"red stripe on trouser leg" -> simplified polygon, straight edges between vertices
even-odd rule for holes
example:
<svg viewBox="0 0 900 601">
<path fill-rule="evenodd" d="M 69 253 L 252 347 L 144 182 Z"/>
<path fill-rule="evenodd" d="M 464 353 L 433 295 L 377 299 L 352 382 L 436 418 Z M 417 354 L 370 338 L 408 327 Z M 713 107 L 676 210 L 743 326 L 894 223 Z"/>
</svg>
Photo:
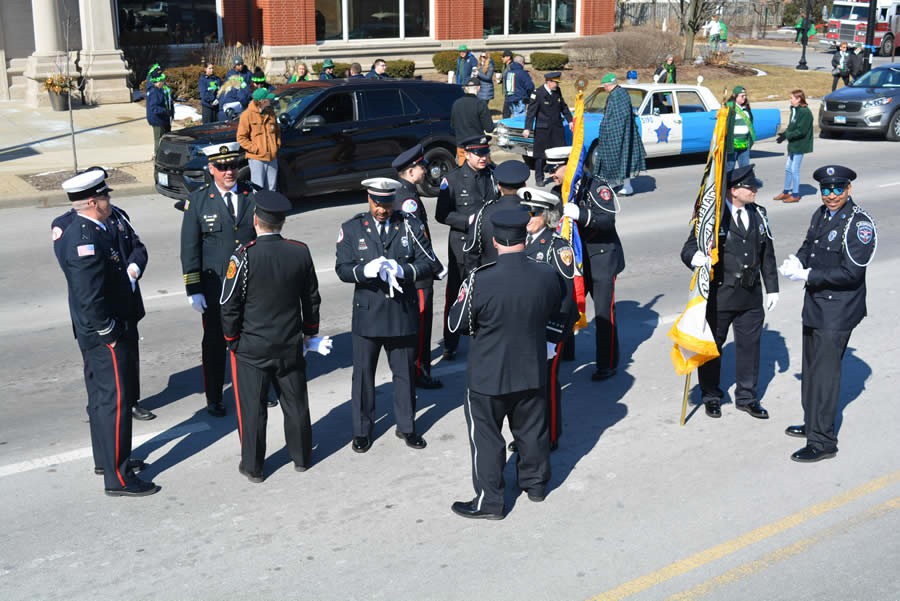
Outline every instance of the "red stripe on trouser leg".
<svg viewBox="0 0 900 601">
<path fill-rule="evenodd" d="M 555 443 L 558 439 L 558 427 L 557 425 L 559 417 L 557 411 L 559 400 L 557 396 L 557 387 L 559 362 L 562 352 L 564 342 L 562 341 L 557 344 L 556 351 L 551 367 L 551 376 L 549 388 L 551 404 L 550 405 L 550 439 L 551 443 Z"/>
<path fill-rule="evenodd" d="M 614 352 L 615 354 L 615 330 L 616 326 L 615 321 L 615 284 L 616 278 L 614 275 L 612 286 L 612 292 L 611 301 L 609 309 L 610 313 L 610 354 L 609 352 L 610 361 L 609 368 L 613 368 L 615 359 Z"/>
<path fill-rule="evenodd" d="M 126 486 L 124 479 L 119 468 L 121 463 L 120 458 L 120 435 L 121 413 L 121 403 L 122 399 L 120 381 L 117 360 L 113 346 L 106 344 L 111 353 L 114 368 L 117 398 L 116 403 L 116 422 L 115 451 L 116 475 L 121 485 L 124 487 Z"/>
<path fill-rule="evenodd" d="M 424 322 L 425 308 L 425 292 L 422 288 L 417 290 L 418 295 L 419 317 L 418 341 L 415 364 L 415 372 L 416 376 L 422 375 L 423 371 L 421 365 L 421 359 L 424 352 L 424 330 L 425 326 Z"/>
<path fill-rule="evenodd" d="M 239 396 L 238 382 L 236 364 L 236 360 L 234 351 L 230 351 L 230 355 L 232 372 L 232 382 L 236 405 L 236 410 L 239 429 L 239 438 L 242 446 L 243 444 L 243 438 L 242 425 L 241 410 Z"/>
</svg>

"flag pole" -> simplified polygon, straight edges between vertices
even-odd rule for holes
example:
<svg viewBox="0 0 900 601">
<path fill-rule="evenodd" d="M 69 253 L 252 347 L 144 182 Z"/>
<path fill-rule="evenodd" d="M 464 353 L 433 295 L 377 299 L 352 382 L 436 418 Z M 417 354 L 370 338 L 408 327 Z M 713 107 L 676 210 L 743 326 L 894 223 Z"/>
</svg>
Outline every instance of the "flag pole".
<svg viewBox="0 0 900 601">
<path fill-rule="evenodd" d="M 685 378 L 685 384 L 683 396 L 682 410 L 681 411 L 680 425 L 683 426 L 685 425 L 685 421 L 690 388 L 691 374 L 693 372 L 688 372 Z"/>
</svg>

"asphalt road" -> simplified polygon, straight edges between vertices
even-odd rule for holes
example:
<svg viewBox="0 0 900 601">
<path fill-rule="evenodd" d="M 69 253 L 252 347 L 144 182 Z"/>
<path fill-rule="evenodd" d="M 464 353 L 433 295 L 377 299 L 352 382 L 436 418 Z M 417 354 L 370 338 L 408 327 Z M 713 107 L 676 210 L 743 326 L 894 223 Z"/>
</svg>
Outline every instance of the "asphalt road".
<svg viewBox="0 0 900 601">
<path fill-rule="evenodd" d="M 763 64 L 783 66 L 796 66 L 799 62 L 801 55 L 801 48 L 798 44 L 795 48 L 775 48 L 744 46 L 734 49 L 732 60 L 737 62 L 755 64 Z M 832 69 L 831 62 L 834 52 L 816 44 L 808 46 L 806 55 L 807 65 L 810 70 L 824 71 L 830 73 Z M 892 62 L 890 57 L 875 56 L 874 65 Z M 894 61 L 899 60 L 894 56 Z"/>
<path fill-rule="evenodd" d="M 811 170 L 830 161 L 845 161 L 861 173 L 853 195 L 876 219 L 880 235 L 877 255 L 869 271 L 869 315 L 854 333 L 845 359 L 840 453 L 835 460 L 804 466 L 788 460 L 801 441 L 783 436 L 783 428 L 802 419 L 799 397 L 801 286 L 782 280 L 781 302 L 768 317 L 763 337 L 761 393 L 772 419 L 757 421 L 726 403 L 721 420 L 712 420 L 692 406 L 687 426 L 678 426 L 683 379 L 673 375 L 666 332 L 686 301 L 689 272 L 678 259 L 702 168 L 701 159 L 657 161 L 634 184 L 640 194 L 623 200 L 619 226 L 629 265 L 618 281 L 617 296 L 623 359 L 619 375 L 604 384 L 591 383 L 592 329 L 577 336 L 577 361 L 562 365 L 564 434 L 553 458 L 552 490 L 542 505 L 516 494 L 514 460 L 506 468 L 508 518 L 501 522 L 471 522 L 451 514 L 449 504 L 472 496 L 463 410 L 465 351 L 457 361 L 433 368 L 447 387 L 419 394 L 418 428 L 430 444 L 415 452 L 393 437 L 390 378 L 383 360 L 378 374 L 380 415 L 373 450 L 362 456 L 350 451 L 350 288 L 333 275 L 334 242 L 340 222 L 365 206 L 352 194 L 326 197 L 290 218 L 284 232 L 311 245 L 323 296 L 322 332 L 336 338 L 332 356 L 311 358 L 309 372 L 316 463 L 303 475 L 293 471 L 285 451 L 279 409 L 271 411 L 266 482 L 254 485 L 238 474 L 239 445 L 230 391 L 225 393 L 230 415 L 216 420 L 203 411 L 199 361 L 200 321 L 184 297 L 178 255 L 179 214 L 160 196 L 114 198 L 127 211 L 150 249 L 150 264 L 142 283 L 148 314 L 142 323 L 142 403 L 160 416 L 153 422 L 134 422 L 135 455 L 152 463 L 146 474 L 162 486 L 161 494 L 142 499 L 105 498 L 101 480 L 93 475 L 80 358 L 68 321 L 64 281 L 50 249 L 49 222 L 63 209 L 5 209 L 0 224 L 3 298 L 0 305 L 0 509 L 5 530 L 0 555 L 0 600 L 65 599 L 563 600 L 594 599 L 900 600 L 898 524 L 900 519 L 900 463 L 896 450 L 897 313 L 900 206 L 895 144 L 880 141 L 816 140 L 816 151 L 803 162 L 804 198 L 797 206 L 769 202 L 783 179 L 783 147 L 764 141 L 753 150 L 758 173 L 766 182 L 759 201 L 769 208 L 779 258 L 797 250 L 818 200 L 811 185 Z M 733 384 L 733 344 L 725 347 L 724 385 Z M 445 258 L 446 228 L 436 224 L 434 234 Z"/>
</svg>

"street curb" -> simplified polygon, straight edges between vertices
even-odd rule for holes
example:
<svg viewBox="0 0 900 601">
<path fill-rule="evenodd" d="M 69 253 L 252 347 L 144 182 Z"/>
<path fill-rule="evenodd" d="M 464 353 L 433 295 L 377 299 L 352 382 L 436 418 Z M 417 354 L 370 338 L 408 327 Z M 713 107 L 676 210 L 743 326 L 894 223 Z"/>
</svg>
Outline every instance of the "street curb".
<svg viewBox="0 0 900 601">
<path fill-rule="evenodd" d="M 33 193 L 11 197 L 0 197 L 0 210 L 4 209 L 33 207 L 38 208 L 65 207 L 70 205 L 64 193 L 61 189 L 57 191 L 37 191 Z M 135 184 L 116 185 L 113 192 L 113 199 L 117 196 L 135 196 L 156 193 L 155 184 L 139 183 Z"/>
</svg>

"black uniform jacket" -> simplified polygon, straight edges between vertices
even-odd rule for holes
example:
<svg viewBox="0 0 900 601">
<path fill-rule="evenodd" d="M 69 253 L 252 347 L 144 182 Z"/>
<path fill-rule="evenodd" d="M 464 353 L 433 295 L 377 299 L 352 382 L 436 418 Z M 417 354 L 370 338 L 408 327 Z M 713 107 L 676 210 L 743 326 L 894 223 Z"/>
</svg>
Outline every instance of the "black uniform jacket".
<svg viewBox="0 0 900 601">
<path fill-rule="evenodd" d="M 506 210 L 525 210 L 521 204 L 518 196 L 514 194 L 503 196 L 496 200 L 487 202 L 477 213 L 475 219 L 468 229 L 466 244 L 464 248 L 466 274 L 478 267 L 496 261 L 497 253 L 492 243 L 493 235 L 493 225 L 490 217 L 499 211 Z"/>
<path fill-rule="evenodd" d="M 335 271 L 341 281 L 356 284 L 353 299 L 352 333 L 367 337 L 397 337 L 414 335 L 418 330 L 418 302 L 413 282 L 433 276 L 434 255 L 430 242 L 425 234 L 425 225 L 413 216 L 403 212 L 394 212 L 389 221 L 390 228 L 386 245 L 382 246 L 375 220 L 369 211 L 355 216 L 342 225 L 337 239 Z M 364 275 L 364 268 L 368 262 L 381 256 L 396 260 L 404 272 L 404 277 L 397 280 L 404 292 L 395 292 L 391 299 L 389 284 L 378 277 L 368 278 Z"/>
<path fill-rule="evenodd" d="M 710 307 L 715 307 L 719 310 L 734 311 L 748 310 L 762 306 L 762 281 L 767 292 L 774 293 L 779 291 L 777 268 L 773 241 L 769 236 L 770 232 L 765 209 L 755 204 L 745 205 L 748 218 L 747 232 L 740 232 L 727 206 L 723 201 L 722 214 L 718 233 L 719 261 L 713 268 L 713 280 L 710 286 Z M 698 249 L 694 227 L 681 251 L 682 261 L 691 269 L 691 258 Z"/>
<path fill-rule="evenodd" d="M 60 264 L 68 283 L 70 313 L 76 338 L 81 349 L 90 349 L 102 344 L 110 344 L 118 339 L 128 322 L 136 322 L 144 316 L 144 310 L 139 291 L 133 291 L 126 271 L 128 263 L 120 251 L 116 239 L 111 231 L 105 230 L 89 219 L 76 214 L 66 229 L 62 232 L 55 245 Z"/>
<path fill-rule="evenodd" d="M 541 85 L 532 93 L 530 102 L 528 103 L 524 129 L 530 130 L 563 128 L 562 116 L 571 123 L 573 117 L 559 90 L 550 93 L 545 86 Z"/>
<path fill-rule="evenodd" d="M 183 275 L 187 295 L 203 293 L 211 303 L 210 297 L 217 299 L 222 289 L 222 284 L 229 258 L 237 247 L 255 238 L 253 219 L 255 206 L 253 188 L 247 182 L 237 182 L 237 192 L 238 216 L 237 220 L 228 212 L 226 204 L 214 183 L 197 190 L 190 195 L 183 219 L 181 231 L 181 259 Z"/>
<path fill-rule="evenodd" d="M 394 206 L 394 211 L 401 211 L 412 214 L 424 224 L 426 237 L 430 240 L 432 239 L 428 223 L 428 218 L 426 208 L 420 198 L 416 185 L 401 178 L 396 179 L 402 184 L 401 188 L 395 192 L 395 196 L 396 200 Z M 418 289 L 423 289 L 432 287 L 435 278 L 430 276 L 416 281 L 414 286 Z M 435 264 L 433 267 L 433 273 L 435 277 L 442 272 L 444 267 L 435 254 Z"/>
<path fill-rule="evenodd" d="M 574 286 L 574 279 L 576 275 L 575 256 L 573 248 L 566 240 L 549 229 L 545 228 L 525 249 L 526 256 L 534 261 L 546 263 L 554 267 L 563 279 L 566 291 L 566 295 L 562 302 L 559 319 L 551 321 L 547 328 L 560 327 L 560 340 L 571 334 L 575 324 L 578 320 L 579 314 Z"/>
<path fill-rule="evenodd" d="M 442 181 L 437 201 L 435 219 L 440 223 L 450 226 L 451 244 L 454 239 L 464 239 L 469 225 L 469 217 L 477 213 L 486 201 L 497 199 L 499 195 L 493 175 L 493 169 L 489 166 L 477 173 L 465 162 L 462 166 L 448 173 Z"/>
<path fill-rule="evenodd" d="M 448 316 L 451 331 L 472 336 L 468 362 L 468 389 L 487 395 L 499 395 L 545 387 L 546 377 L 548 323 L 557 320 L 566 291 L 564 282 L 552 266 L 529 259 L 523 252 L 500 255 L 496 263 L 486 265 L 472 273 L 461 288 Z"/>
<path fill-rule="evenodd" d="M 487 103 L 471 94 L 464 94 L 463 96 L 455 100 L 451 108 L 450 124 L 457 142 L 479 136 L 494 130 L 494 123 L 491 118 Z"/>
<path fill-rule="evenodd" d="M 262 361 L 276 357 L 295 358 L 302 342 L 303 335 L 315 336 L 319 329 L 319 310 L 321 301 L 315 269 L 309 250 L 302 242 L 286 239 L 278 234 L 266 234 L 240 247 L 229 261 L 221 297 L 223 333 L 236 354 L 252 363 L 254 359 Z"/>
<path fill-rule="evenodd" d="M 845 205 L 829 221 L 827 208 L 823 206 L 814 211 L 806 237 L 797 255 L 804 267 L 811 269 L 807 280 L 802 317 L 803 325 L 819 329 L 846 330 L 854 328 L 866 315 L 866 268 L 860 265 L 867 265 L 873 255 L 876 243 L 876 232 L 871 218 L 849 199 Z"/>
<path fill-rule="evenodd" d="M 579 217 L 577 221 L 582 242 L 586 285 L 590 290 L 592 277 L 604 277 L 611 278 L 625 269 L 624 251 L 616 229 L 616 208 L 613 193 L 605 183 L 597 178 L 586 178 L 579 187 L 573 200 L 579 207 Z M 590 194 L 591 185 L 597 189 L 594 194 Z M 554 193 L 561 194 L 560 190 L 554 188 Z"/>
</svg>

